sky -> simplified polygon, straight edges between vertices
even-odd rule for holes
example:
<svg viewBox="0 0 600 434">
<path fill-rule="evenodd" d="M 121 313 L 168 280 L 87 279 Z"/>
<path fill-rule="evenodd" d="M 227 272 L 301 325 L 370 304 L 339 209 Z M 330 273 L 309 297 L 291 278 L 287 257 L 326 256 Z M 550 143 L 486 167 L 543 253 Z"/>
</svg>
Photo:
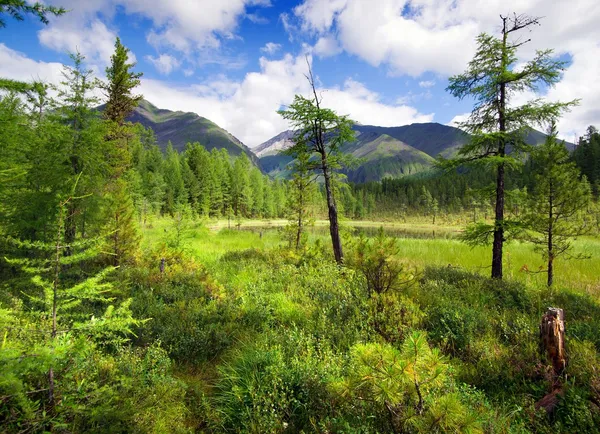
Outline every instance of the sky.
<svg viewBox="0 0 600 434">
<path fill-rule="evenodd" d="M 44 25 L 30 17 L 21 23 L 8 18 L 6 28 L 0 28 L 0 77 L 22 80 L 41 79 L 51 83 L 60 82 L 62 65 L 69 62 L 69 52 L 78 51 L 85 55 L 87 65 L 102 79 L 118 35 L 137 61 L 135 70 L 144 73 L 139 91 L 148 100 L 160 108 L 194 112 L 213 121 L 233 134 L 248 146 L 254 147 L 288 128 L 276 111 L 292 102 L 295 93 L 308 96 L 307 61 L 312 66 L 324 105 L 363 124 L 394 126 L 423 122 L 450 124 L 466 118 L 473 106 L 473 100 L 457 100 L 446 91 L 449 76 L 463 72 L 476 49 L 475 37 L 482 32 L 500 34 L 500 15 L 519 13 L 542 18 L 537 26 L 520 34 L 521 40 L 532 39 L 519 50 L 519 62 L 530 60 L 538 49 L 552 48 L 556 56 L 569 63 L 559 84 L 538 94 L 515 94 L 515 105 L 540 96 L 551 101 L 580 99 L 580 105 L 563 116 L 558 124 L 561 137 L 571 141 L 584 133 L 588 125 L 600 126 L 600 6 L 597 0 L 192 0 L 46 0 L 47 4 L 63 6 L 70 11 Z"/>
</svg>

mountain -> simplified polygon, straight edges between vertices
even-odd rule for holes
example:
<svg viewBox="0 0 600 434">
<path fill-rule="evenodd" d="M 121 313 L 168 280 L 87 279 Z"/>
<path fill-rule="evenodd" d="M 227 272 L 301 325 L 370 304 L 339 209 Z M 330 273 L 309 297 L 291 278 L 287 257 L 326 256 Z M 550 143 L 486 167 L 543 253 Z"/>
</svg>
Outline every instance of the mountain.
<svg viewBox="0 0 600 434">
<path fill-rule="evenodd" d="M 460 147 L 468 142 L 470 135 L 457 128 L 437 123 L 416 123 L 410 125 L 395 127 L 385 127 L 366 125 L 354 125 L 356 140 L 342 146 L 342 152 L 349 153 L 359 159 L 359 166 L 355 169 L 345 171 L 349 180 L 353 182 L 378 181 L 385 177 L 397 178 L 430 170 L 437 156 L 452 157 Z M 279 151 L 291 146 L 292 131 L 286 131 L 253 149 L 258 152 L 263 169 L 273 177 L 286 177 L 288 173 L 286 166 L 291 161 L 291 157 L 279 155 Z M 533 129 L 526 137 L 526 142 L 532 145 L 541 144 L 547 135 Z M 573 149 L 574 145 L 566 142 L 568 149 Z"/>
<path fill-rule="evenodd" d="M 357 168 L 345 172 L 351 182 L 362 182 L 377 181 L 386 177 L 399 177 L 418 173 L 427 170 L 435 161 L 433 157 L 387 134 L 380 134 L 369 132 L 358 132 L 356 141 L 344 145 L 343 152 L 350 153 L 359 160 L 360 164 Z"/>
<path fill-rule="evenodd" d="M 293 136 L 293 131 L 288 130 L 281 133 L 267 141 L 256 147 L 252 149 L 256 156 L 260 158 L 271 155 L 276 155 L 279 151 L 284 150 L 290 147 L 293 143 L 291 140 Z"/>
<path fill-rule="evenodd" d="M 227 149 L 230 155 L 235 156 L 245 153 L 255 165 L 259 166 L 259 160 L 250 149 L 234 136 L 211 121 L 194 113 L 159 109 L 147 100 L 142 100 L 138 106 L 127 119 L 132 122 L 138 122 L 147 128 L 151 128 L 154 132 L 158 143 L 165 150 L 169 140 L 177 151 L 184 151 L 187 143 L 199 142 L 209 151 L 214 148 L 221 149 Z"/>
<path fill-rule="evenodd" d="M 434 161 L 435 156 L 450 154 L 468 140 L 468 135 L 459 129 L 435 123 L 427 123 L 395 127 L 382 127 L 359 124 L 352 126 L 356 133 L 356 141 L 345 144 L 341 151 L 351 154 L 359 160 L 359 167 L 345 172 L 351 182 L 361 182 L 376 181 L 386 177 L 400 177 L 421 172 L 430 168 Z M 288 173 L 286 166 L 292 159 L 287 156 L 279 155 L 279 151 L 292 145 L 291 138 L 294 132 L 287 130 L 253 149 L 260 158 L 261 165 L 266 172 L 275 177 L 286 177 Z"/>
</svg>

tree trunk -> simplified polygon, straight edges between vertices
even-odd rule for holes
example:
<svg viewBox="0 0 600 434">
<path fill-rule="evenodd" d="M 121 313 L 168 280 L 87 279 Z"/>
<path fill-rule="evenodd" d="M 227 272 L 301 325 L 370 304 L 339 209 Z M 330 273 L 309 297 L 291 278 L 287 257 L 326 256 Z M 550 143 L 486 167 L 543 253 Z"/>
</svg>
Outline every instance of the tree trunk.
<svg viewBox="0 0 600 434">
<path fill-rule="evenodd" d="M 492 271 L 491 278 L 502 279 L 503 275 L 503 253 L 504 231 L 503 225 L 504 213 L 504 163 L 501 163 L 498 168 L 496 192 L 495 220 L 494 225 L 494 233 L 492 259 Z"/>
<path fill-rule="evenodd" d="M 503 275 L 503 260 L 504 224 L 504 194 L 505 166 L 503 161 L 498 166 L 497 172 L 496 195 L 493 248 L 492 257 L 492 267 L 491 278 L 502 279 Z M 500 82 L 500 91 L 498 113 L 499 131 L 503 134 L 506 130 L 505 108 L 506 106 L 506 83 Z M 503 39 L 502 60 L 501 64 L 502 74 L 506 69 L 507 61 L 506 56 L 508 35 L 506 25 L 506 18 L 503 18 Z M 502 158 L 505 156 L 505 138 L 501 137 L 498 144 L 498 156 Z"/>
<path fill-rule="evenodd" d="M 302 231 L 303 228 L 302 223 L 302 208 L 300 208 L 298 215 L 298 222 L 296 238 L 295 249 L 299 251 L 300 246 Z"/>
<path fill-rule="evenodd" d="M 553 262 L 554 258 L 553 241 L 553 187 L 551 182 L 550 184 L 549 206 L 548 217 L 548 242 L 547 246 L 548 250 L 548 255 L 547 278 L 547 286 L 551 287 L 553 283 Z"/>
<path fill-rule="evenodd" d="M 326 155 L 322 154 L 322 168 L 324 176 L 330 224 L 330 231 L 335 259 L 338 264 L 343 263 L 343 254 L 340 236 L 339 235 L 339 228 L 337 208 L 333 194 L 330 176 L 331 176 L 329 168 L 327 164 Z"/>
</svg>

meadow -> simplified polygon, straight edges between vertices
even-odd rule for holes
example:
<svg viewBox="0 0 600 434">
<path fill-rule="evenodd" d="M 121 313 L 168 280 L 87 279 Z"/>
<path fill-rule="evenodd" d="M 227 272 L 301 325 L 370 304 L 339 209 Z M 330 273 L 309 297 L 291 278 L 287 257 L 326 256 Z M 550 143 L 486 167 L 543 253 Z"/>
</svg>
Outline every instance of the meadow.
<svg viewBox="0 0 600 434">
<path fill-rule="evenodd" d="M 506 247 L 506 280 L 497 282 L 488 278 L 489 247 L 469 247 L 453 236 L 457 226 L 436 227 L 437 239 L 422 237 L 432 229 L 425 222 L 411 227 L 410 223 L 387 224 L 388 233 L 401 230 L 392 250 L 397 254 L 384 260 L 402 270 L 398 285 L 380 293 L 370 291 L 355 253 L 363 242 L 374 255 L 391 241 L 371 236 L 362 240 L 355 232 L 381 226 L 381 222 L 360 222 L 355 231 L 344 225 L 344 243 L 348 260 L 344 268 L 334 264 L 327 235 L 317 223 L 303 251 L 289 249 L 278 221 L 244 221 L 228 230 L 226 221 L 178 221 L 157 217 L 143 228 L 143 258 L 138 268 L 127 271 L 135 316 L 148 319 L 137 331 L 132 345 L 142 347 L 158 341 L 173 362 L 172 373 L 185 388 L 185 410 L 177 423 L 172 422 L 172 431 L 231 432 L 480 432 L 498 433 L 555 432 L 599 432 L 600 367 L 599 238 L 590 237 L 575 241 L 575 251 L 593 255 L 589 260 L 557 262 L 555 288 L 547 289 L 543 273 L 524 272 L 524 266 L 536 272 L 541 260 L 528 244 L 512 243 Z M 536 404 L 556 386 L 538 347 L 538 324 L 548 306 L 563 307 L 566 315 L 569 364 L 555 409 L 548 414 Z M 165 272 L 159 272 L 160 258 L 165 258 Z"/>
<path fill-rule="evenodd" d="M 422 269 L 428 266 L 446 266 L 457 267 L 487 276 L 491 254 L 490 248 L 486 246 L 470 246 L 460 241 L 459 237 L 464 227 L 460 223 L 462 219 L 435 225 L 420 218 L 416 218 L 408 222 L 352 220 L 345 221 L 344 229 L 347 236 L 362 234 L 373 236 L 381 226 L 387 235 L 397 238 L 401 258 L 411 264 Z M 252 248 L 271 249 L 284 245 L 280 231 L 287 223 L 286 219 L 256 220 L 248 219 L 239 223 L 225 220 L 206 220 L 187 223 L 181 241 L 189 253 L 208 265 L 226 252 Z M 556 287 L 578 290 L 600 297 L 600 237 L 592 235 L 580 237 L 573 241 L 572 256 L 583 255 L 585 259 L 559 258 L 556 262 Z M 540 254 L 536 252 L 531 244 L 519 241 L 513 241 L 505 246 L 505 273 L 508 278 L 536 287 L 543 287 L 545 283 L 544 262 Z M 147 248 L 160 241 L 169 238 L 176 229 L 172 220 L 167 218 L 157 218 L 144 228 L 143 245 Z M 327 220 L 318 220 L 308 229 L 310 242 L 327 242 L 329 236 Z"/>
</svg>

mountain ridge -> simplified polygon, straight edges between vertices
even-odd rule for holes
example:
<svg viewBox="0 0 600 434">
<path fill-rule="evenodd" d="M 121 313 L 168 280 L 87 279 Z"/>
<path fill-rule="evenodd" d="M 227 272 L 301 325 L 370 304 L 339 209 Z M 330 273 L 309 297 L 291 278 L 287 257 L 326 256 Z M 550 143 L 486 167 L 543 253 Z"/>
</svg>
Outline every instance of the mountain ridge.
<svg viewBox="0 0 600 434">
<path fill-rule="evenodd" d="M 355 124 L 352 129 L 356 132 L 356 140 L 343 145 L 340 150 L 361 159 L 361 164 L 357 168 L 344 171 L 350 181 L 359 182 L 378 181 L 385 177 L 401 177 L 426 171 L 430 169 L 438 156 L 453 157 L 459 148 L 470 140 L 469 134 L 455 127 L 436 123 L 428 123 L 415 123 L 403 126 L 389 127 Z M 279 151 L 291 145 L 292 131 L 286 130 L 255 148 L 259 149 L 261 165 L 268 174 L 275 177 L 285 177 L 288 171 L 284 168 L 291 160 L 289 156 L 280 155 Z M 531 130 L 526 137 L 526 142 L 533 145 L 541 144 L 547 136 L 536 130 Z M 565 142 L 569 150 L 574 148 L 573 144 Z"/>
<path fill-rule="evenodd" d="M 255 165 L 261 167 L 258 158 L 251 149 L 230 133 L 207 118 L 192 112 L 174 111 L 159 108 L 147 100 L 143 99 L 127 119 L 134 123 L 138 122 L 145 127 L 153 129 L 158 144 L 164 150 L 170 141 L 174 149 L 181 152 L 185 150 L 186 143 L 198 142 L 209 151 L 214 148 L 227 150 L 232 157 L 245 153 Z"/>
</svg>

